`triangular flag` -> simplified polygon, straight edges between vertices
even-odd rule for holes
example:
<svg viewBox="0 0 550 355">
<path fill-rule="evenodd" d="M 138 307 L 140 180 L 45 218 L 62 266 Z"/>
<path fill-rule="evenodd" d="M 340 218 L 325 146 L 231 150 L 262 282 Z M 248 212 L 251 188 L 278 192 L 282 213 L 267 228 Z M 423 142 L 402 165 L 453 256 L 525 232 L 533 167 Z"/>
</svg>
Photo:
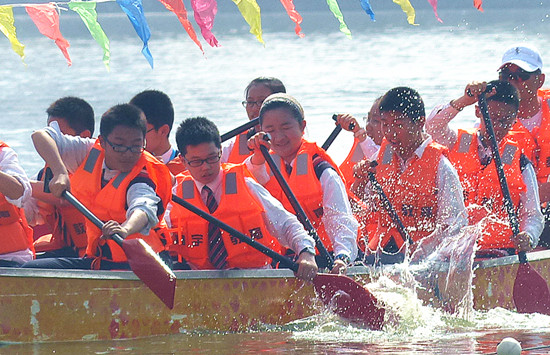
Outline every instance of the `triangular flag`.
<svg viewBox="0 0 550 355">
<path fill-rule="evenodd" d="M 159 0 L 168 10 L 174 12 L 183 26 L 189 36 L 197 45 L 204 54 L 204 51 L 201 44 L 198 39 L 196 34 L 192 26 L 187 17 L 187 12 L 184 5 L 183 0 Z"/>
<path fill-rule="evenodd" d="M 360 0 L 361 5 L 364 10 L 370 17 L 372 21 L 375 21 L 375 15 L 370 4 L 369 0 Z"/>
<path fill-rule="evenodd" d="M 480 11 L 481 12 L 483 12 L 484 11 L 482 7 L 483 0 L 474 0 L 474 7 Z"/>
<path fill-rule="evenodd" d="M 54 3 L 50 3 L 46 4 L 41 4 L 25 5 L 26 11 L 40 32 L 45 36 L 55 41 L 55 42 L 65 57 L 69 66 L 72 64 L 68 51 L 68 47 L 70 46 L 69 42 L 61 35 L 59 27 L 59 16 L 56 10 Z"/>
<path fill-rule="evenodd" d="M 211 31 L 213 27 L 214 19 L 217 13 L 217 4 L 216 0 L 191 0 L 191 4 L 194 12 L 194 17 L 201 30 L 201 33 L 204 39 L 213 47 L 219 46 L 217 39 Z"/>
<path fill-rule="evenodd" d="M 295 32 L 299 37 L 303 38 L 305 36 L 302 32 L 301 34 L 301 29 L 300 25 L 302 21 L 302 17 L 301 16 L 295 9 L 295 7 L 293 3 L 293 0 L 280 0 L 286 11 L 291 20 L 296 24 L 295 28 Z"/>
<path fill-rule="evenodd" d="M 340 26 L 339 28 L 341 32 L 345 34 L 348 38 L 351 38 L 351 32 L 345 23 L 341 12 L 338 4 L 336 0 L 327 0 L 327 3 L 331 11 L 338 20 L 340 22 Z"/>
<path fill-rule="evenodd" d="M 96 2 L 72 1 L 69 4 L 69 8 L 79 14 L 79 15 L 88 29 L 90 33 L 97 43 L 102 47 L 103 51 L 103 61 L 105 66 L 109 69 L 110 57 L 110 50 L 109 41 L 101 26 L 97 21 Z"/>
<path fill-rule="evenodd" d="M 250 33 L 256 36 L 256 37 L 260 43 L 265 44 L 262 38 L 261 17 L 260 12 L 260 8 L 256 1 L 257 0 L 232 0 L 238 7 L 243 17 L 250 26 Z"/>
<path fill-rule="evenodd" d="M 428 1 L 431 5 L 433 9 L 436 18 L 440 23 L 444 23 L 443 22 L 439 16 L 438 17 L 437 8 L 438 0 L 428 0 Z"/>
<path fill-rule="evenodd" d="M 407 16 L 407 20 L 410 25 L 418 25 L 414 23 L 415 19 L 415 11 L 411 4 L 409 0 L 393 0 L 393 2 L 399 5 L 403 11 L 404 12 L 405 12 Z"/>
<path fill-rule="evenodd" d="M 148 47 L 148 42 L 151 35 L 150 30 L 145 17 L 143 9 L 141 0 L 116 0 L 122 10 L 126 13 L 136 32 L 143 42 L 142 53 L 148 61 L 152 69 L 153 67 L 153 58 Z"/>
<path fill-rule="evenodd" d="M 17 53 L 21 58 L 24 64 L 24 57 L 25 59 L 24 50 L 25 46 L 19 42 L 17 38 L 16 31 L 14 24 L 13 8 L 10 6 L 0 6 L 0 30 L 9 40 L 11 44 L 13 51 Z"/>
</svg>

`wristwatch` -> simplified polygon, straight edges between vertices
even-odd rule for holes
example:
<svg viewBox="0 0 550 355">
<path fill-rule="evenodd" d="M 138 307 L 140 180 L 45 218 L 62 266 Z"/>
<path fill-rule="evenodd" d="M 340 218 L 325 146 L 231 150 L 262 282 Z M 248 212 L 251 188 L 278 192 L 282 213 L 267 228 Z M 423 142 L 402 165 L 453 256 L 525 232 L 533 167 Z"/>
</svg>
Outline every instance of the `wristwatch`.
<svg viewBox="0 0 550 355">
<path fill-rule="evenodd" d="M 335 256 L 335 260 L 341 260 L 347 265 L 349 265 L 351 262 L 351 258 L 348 256 L 344 254 L 339 254 Z"/>
<path fill-rule="evenodd" d="M 304 247 L 306 248 L 302 249 L 298 255 L 300 255 L 304 252 L 309 252 L 311 254 L 315 256 L 316 254 L 315 248 L 313 247 Z"/>
</svg>

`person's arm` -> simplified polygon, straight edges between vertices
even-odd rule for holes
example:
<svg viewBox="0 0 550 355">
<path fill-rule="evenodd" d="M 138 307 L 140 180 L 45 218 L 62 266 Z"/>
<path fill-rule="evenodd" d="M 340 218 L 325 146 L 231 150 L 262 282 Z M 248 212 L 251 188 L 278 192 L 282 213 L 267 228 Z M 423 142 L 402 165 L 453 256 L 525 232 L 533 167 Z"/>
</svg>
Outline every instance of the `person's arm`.
<svg viewBox="0 0 550 355">
<path fill-rule="evenodd" d="M 103 233 L 101 238 L 105 239 L 111 237 L 112 235 L 117 234 L 123 238 L 123 239 L 132 234 L 138 233 L 146 227 L 148 223 L 148 218 L 147 213 L 140 209 L 134 209 L 127 219 L 121 224 L 113 220 L 110 220 L 105 223 L 102 229 L 102 233 Z"/>
<path fill-rule="evenodd" d="M 254 177 L 261 185 L 265 185 L 270 179 L 269 173 L 267 171 L 266 164 L 264 163 L 257 165 L 259 164 L 254 164 L 252 161 L 252 156 L 246 158 L 244 162 L 245 165 L 250 172 Z"/>
<path fill-rule="evenodd" d="M 523 180 L 526 186 L 526 191 L 520 194 L 520 201 L 518 215 L 518 219 L 520 226 L 520 234 L 523 232 L 527 234 L 529 238 L 520 236 L 514 241 L 519 251 L 529 251 L 537 245 L 544 226 L 544 218 L 540 209 L 540 204 L 537 180 L 535 172 L 531 163 L 527 163 L 522 173 Z"/>
<path fill-rule="evenodd" d="M 23 203 L 31 196 L 31 189 L 29 180 L 25 172 L 18 161 L 17 155 L 14 150 L 8 147 L 4 147 L 0 152 L 0 191 L 6 198 L 9 202 L 18 207 L 22 207 Z"/>
<path fill-rule="evenodd" d="M 160 197 L 156 193 L 154 189 L 150 184 L 142 182 L 132 184 L 128 189 L 127 194 L 127 202 L 128 208 L 126 213 L 127 221 L 122 224 L 124 225 L 132 219 L 132 224 L 126 226 L 134 228 L 130 234 L 137 233 L 148 235 L 150 230 L 156 226 L 159 222 L 159 209 L 162 204 Z M 138 216 L 134 217 L 134 214 L 138 212 L 142 212 Z"/>
<path fill-rule="evenodd" d="M 220 158 L 221 163 L 227 163 L 229 160 L 230 155 L 234 146 L 236 142 L 236 137 L 234 137 L 229 140 L 223 143 L 222 144 L 222 151 L 221 160 Z"/>
<path fill-rule="evenodd" d="M 50 182 L 50 190 L 53 195 L 60 198 L 64 190 L 70 190 L 70 181 L 68 172 L 62 160 L 56 143 L 52 137 L 44 130 L 34 131 L 31 136 L 36 150 L 50 168 L 52 170 L 53 176 Z"/>
</svg>

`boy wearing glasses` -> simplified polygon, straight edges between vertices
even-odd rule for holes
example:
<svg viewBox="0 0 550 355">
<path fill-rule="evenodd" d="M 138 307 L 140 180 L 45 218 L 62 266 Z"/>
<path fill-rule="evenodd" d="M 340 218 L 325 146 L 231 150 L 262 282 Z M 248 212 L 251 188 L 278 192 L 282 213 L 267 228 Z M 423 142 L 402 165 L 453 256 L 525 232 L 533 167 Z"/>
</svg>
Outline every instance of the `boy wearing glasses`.
<svg viewBox="0 0 550 355">
<path fill-rule="evenodd" d="M 221 151 L 221 139 L 217 128 L 214 123 L 203 117 L 196 117 L 183 120 L 176 133 L 176 139 L 183 162 L 187 169 L 185 173 L 176 176 L 177 181 L 173 193 L 199 207 L 257 241 L 280 252 L 280 244 L 301 252 L 297 261 L 299 268 L 297 276 L 310 281 L 318 272 L 314 257 L 315 252 L 313 239 L 307 234 L 295 216 L 286 211 L 281 204 L 253 179 L 243 164 L 224 164 L 220 163 Z M 269 266 L 272 261 L 268 257 L 234 237 L 203 220 L 172 201 L 165 217 L 175 232 L 176 243 L 172 248 L 194 269 L 264 268 Z"/>
<path fill-rule="evenodd" d="M 164 251 L 166 242 L 166 226 L 160 222 L 171 195 L 171 177 L 167 167 L 144 150 L 146 129 L 146 121 L 143 112 L 135 106 L 127 104 L 113 106 L 102 117 L 100 125 L 100 136 L 96 139 L 76 137 L 62 134 L 57 123 L 53 122 L 50 127 L 34 132 L 32 138 L 37 151 L 54 173 L 49 187 L 55 196 L 60 197 L 63 191 L 69 190 L 100 219 L 106 222 L 102 230 L 87 222 L 88 243 L 85 258 L 61 258 L 34 260 L 23 267 L 48 268 L 104 269 L 130 269 L 124 251 L 109 237 L 116 233 L 123 238 L 141 238 L 145 241 L 169 263 L 169 259 Z"/>
</svg>

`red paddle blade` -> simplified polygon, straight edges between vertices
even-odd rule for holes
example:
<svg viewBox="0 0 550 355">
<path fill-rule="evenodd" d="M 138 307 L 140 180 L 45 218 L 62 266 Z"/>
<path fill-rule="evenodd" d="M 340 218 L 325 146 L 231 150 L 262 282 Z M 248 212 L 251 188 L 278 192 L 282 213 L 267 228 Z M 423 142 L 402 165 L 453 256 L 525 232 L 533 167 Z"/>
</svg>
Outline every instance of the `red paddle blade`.
<svg viewBox="0 0 550 355">
<path fill-rule="evenodd" d="M 344 275 L 322 274 L 318 274 L 313 282 L 316 291 L 321 300 L 335 313 L 341 317 L 355 323 L 363 325 L 373 330 L 379 330 L 383 327 L 385 310 L 374 296 L 365 288 L 352 279 Z"/>
<path fill-rule="evenodd" d="M 176 282 L 176 276 L 145 241 L 138 239 L 124 239 L 122 247 L 126 254 L 130 266 L 132 270 L 145 284 L 168 308 L 172 309 L 174 305 L 174 301 Z"/>
<path fill-rule="evenodd" d="M 520 263 L 519 266 L 513 290 L 513 298 L 517 311 L 521 313 L 538 313 L 550 315 L 550 292 L 549 287 L 545 279 L 528 263 Z"/>
</svg>

